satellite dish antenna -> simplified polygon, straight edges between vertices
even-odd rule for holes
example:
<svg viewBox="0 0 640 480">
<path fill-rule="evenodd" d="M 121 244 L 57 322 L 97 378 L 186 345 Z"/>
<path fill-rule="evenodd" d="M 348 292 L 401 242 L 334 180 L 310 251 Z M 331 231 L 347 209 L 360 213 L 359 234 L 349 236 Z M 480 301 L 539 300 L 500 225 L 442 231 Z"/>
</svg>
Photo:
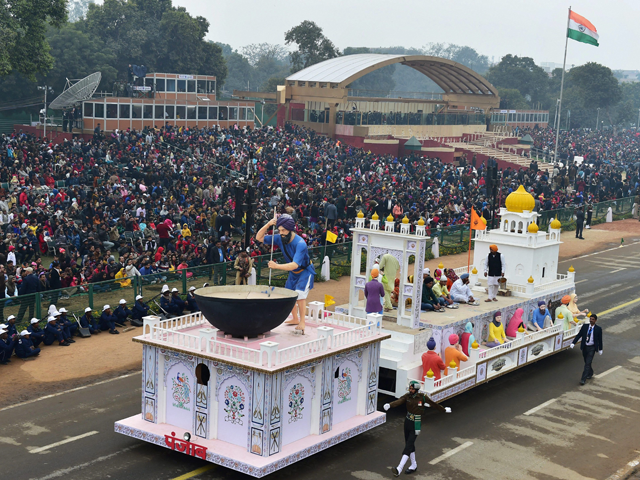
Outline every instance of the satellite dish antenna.
<svg viewBox="0 0 640 480">
<path fill-rule="evenodd" d="M 72 84 L 67 78 L 67 85 L 62 93 L 57 98 L 53 100 L 49 106 L 50 109 L 60 110 L 75 105 L 92 97 L 98 86 L 101 80 L 101 72 L 96 72 Z"/>
</svg>

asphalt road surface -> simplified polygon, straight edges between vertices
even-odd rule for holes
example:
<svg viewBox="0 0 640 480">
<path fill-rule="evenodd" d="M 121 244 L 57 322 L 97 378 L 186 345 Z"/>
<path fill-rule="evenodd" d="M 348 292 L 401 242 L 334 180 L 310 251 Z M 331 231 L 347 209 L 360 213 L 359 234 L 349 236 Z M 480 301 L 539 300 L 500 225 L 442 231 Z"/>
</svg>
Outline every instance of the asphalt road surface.
<svg viewBox="0 0 640 480">
<path fill-rule="evenodd" d="M 579 349 L 562 352 L 476 388 L 445 402 L 454 411 L 450 416 L 431 411 L 423 421 L 423 432 L 417 441 L 418 479 L 604 479 L 640 453 L 640 299 L 640 247 L 639 243 L 560 263 L 559 271 L 566 271 L 572 263 L 576 269 L 579 306 L 600 314 L 599 324 L 604 328 L 604 355 L 594 359 L 595 378 L 582 387 L 578 384 L 584 363 Z M 11 408 L 0 409 L 0 460 L 3 478 L 15 480 L 64 478 L 70 480 L 107 479 L 246 479 L 251 478 L 234 471 L 114 433 L 114 421 L 141 413 L 140 374 L 132 375 Z M 403 446 L 403 409 L 391 409 L 384 425 L 279 471 L 270 478 L 283 479 L 352 479 L 375 480 L 393 477 L 389 468 L 398 464 Z M 382 395 L 379 401 L 379 410 L 388 399 Z"/>
</svg>

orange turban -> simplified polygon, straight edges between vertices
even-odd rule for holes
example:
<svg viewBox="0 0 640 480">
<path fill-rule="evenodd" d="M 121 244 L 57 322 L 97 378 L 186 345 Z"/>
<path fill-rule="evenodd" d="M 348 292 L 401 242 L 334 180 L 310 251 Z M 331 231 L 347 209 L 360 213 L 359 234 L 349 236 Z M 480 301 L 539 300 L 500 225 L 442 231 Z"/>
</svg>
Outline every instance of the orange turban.
<svg viewBox="0 0 640 480">
<path fill-rule="evenodd" d="M 569 304 L 571 299 L 572 298 L 568 295 L 564 295 L 561 300 L 562 304 Z"/>
<path fill-rule="evenodd" d="M 498 249 L 497 245 L 490 245 L 490 247 L 489 247 L 492 252 L 497 252 L 498 250 Z"/>
<path fill-rule="evenodd" d="M 372 269 L 370 273 L 372 278 L 377 278 L 379 275 L 379 270 L 377 269 Z"/>
</svg>

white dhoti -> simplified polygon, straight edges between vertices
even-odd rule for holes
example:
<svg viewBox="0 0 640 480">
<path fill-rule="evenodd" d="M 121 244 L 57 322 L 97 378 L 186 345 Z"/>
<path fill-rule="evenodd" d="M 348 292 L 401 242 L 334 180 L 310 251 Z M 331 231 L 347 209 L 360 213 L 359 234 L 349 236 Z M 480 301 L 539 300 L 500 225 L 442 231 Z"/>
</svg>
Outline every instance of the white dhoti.
<svg viewBox="0 0 640 480">
<path fill-rule="evenodd" d="M 492 299 L 496 299 L 499 287 L 499 283 L 498 280 L 502 277 L 492 276 L 488 276 L 487 278 L 488 292 L 488 298 L 494 300 Z"/>
</svg>

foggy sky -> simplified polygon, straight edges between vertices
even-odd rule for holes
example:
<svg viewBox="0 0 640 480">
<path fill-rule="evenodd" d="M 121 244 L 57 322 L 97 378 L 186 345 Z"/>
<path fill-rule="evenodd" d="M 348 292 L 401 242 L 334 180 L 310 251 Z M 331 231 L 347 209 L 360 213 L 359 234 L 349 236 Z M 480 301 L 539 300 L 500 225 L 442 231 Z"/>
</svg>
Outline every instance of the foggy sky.
<svg viewBox="0 0 640 480">
<path fill-rule="evenodd" d="M 383 0 L 280 0 L 276 1 L 260 0 L 174 0 L 174 6 L 185 6 L 190 14 L 204 16 L 210 23 L 208 39 L 230 44 L 234 49 L 253 43 L 273 43 L 284 44 L 284 32 L 305 20 L 315 21 L 341 50 L 347 47 L 386 47 L 390 46 L 421 47 L 431 42 L 452 43 L 474 47 L 479 53 L 495 58 L 496 63 L 506 53 L 531 57 L 538 63 L 545 62 L 562 63 L 569 4 L 558 0 L 439 0 L 401 0 L 394 2 Z M 640 0 L 572 0 L 572 10 L 593 22 L 600 36 L 600 46 L 596 47 L 570 40 L 566 65 L 580 65 L 592 60 L 614 69 L 640 70 Z"/>
</svg>

